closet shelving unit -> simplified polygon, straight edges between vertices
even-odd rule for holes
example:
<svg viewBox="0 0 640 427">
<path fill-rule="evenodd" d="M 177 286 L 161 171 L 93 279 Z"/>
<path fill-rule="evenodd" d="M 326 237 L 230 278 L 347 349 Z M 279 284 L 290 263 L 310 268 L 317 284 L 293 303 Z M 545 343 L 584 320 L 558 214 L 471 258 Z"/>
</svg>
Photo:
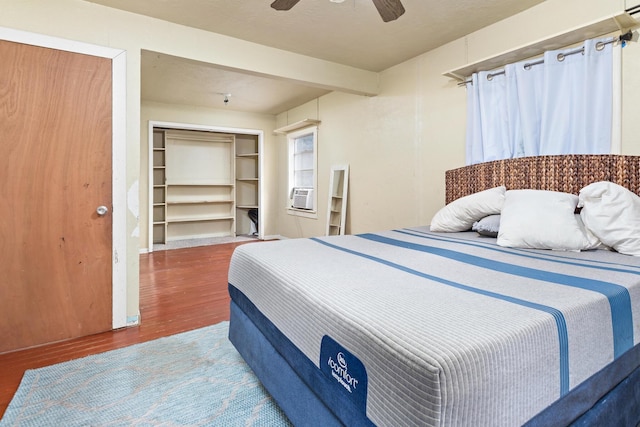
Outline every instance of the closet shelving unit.
<svg viewBox="0 0 640 427">
<path fill-rule="evenodd" d="M 166 188 L 165 141 L 164 131 L 158 130 L 153 131 L 153 171 L 152 175 L 153 179 L 152 185 L 153 197 L 152 222 L 153 220 L 153 243 L 166 243 Z"/>
<path fill-rule="evenodd" d="M 166 219 L 167 229 L 167 241 L 192 238 L 229 236 L 233 234 L 232 226 L 234 219 L 232 211 L 233 203 L 233 184 L 200 183 L 176 183 L 167 185 L 167 215 Z"/>
<path fill-rule="evenodd" d="M 250 209 L 258 209 L 259 203 L 259 157 L 260 155 L 257 135 L 236 135 L 235 146 L 235 166 L 236 176 L 235 180 L 236 194 L 236 229 L 238 234 L 247 235 L 253 235 L 252 231 L 258 232 L 252 226 L 248 213 Z"/>
<path fill-rule="evenodd" d="M 174 130 L 154 130 L 153 167 L 154 183 L 153 210 L 153 243 L 166 243 L 170 241 L 211 237 L 235 236 L 235 220 L 234 209 L 235 201 L 234 162 L 235 136 L 231 134 Z"/>
</svg>

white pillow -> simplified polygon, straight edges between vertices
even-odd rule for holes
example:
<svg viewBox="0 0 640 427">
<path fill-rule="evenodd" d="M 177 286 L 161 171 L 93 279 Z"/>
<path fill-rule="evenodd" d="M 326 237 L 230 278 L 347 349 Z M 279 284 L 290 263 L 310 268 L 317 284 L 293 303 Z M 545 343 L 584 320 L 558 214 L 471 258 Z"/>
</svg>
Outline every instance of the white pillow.
<svg viewBox="0 0 640 427">
<path fill-rule="evenodd" d="M 445 206 L 436 213 L 431 222 L 430 230 L 440 232 L 451 232 L 466 231 L 471 229 L 473 223 L 489 215 L 500 213 L 503 204 L 506 187 L 501 186 L 475 193 L 458 199 Z"/>
<path fill-rule="evenodd" d="M 579 215 L 574 213 L 578 200 L 578 196 L 572 194 L 552 191 L 538 190 L 511 190 L 506 192 L 505 201 L 501 215 L 497 244 L 501 246 L 507 247 L 577 251 L 597 248 L 600 244 L 599 240 L 585 229 Z"/>
<path fill-rule="evenodd" d="M 581 217 L 586 227 L 606 245 L 621 253 L 629 255 L 640 256 L 640 197 L 622 186 L 606 181 L 601 181 L 586 186 L 579 192 L 579 207 L 582 207 Z"/>
</svg>

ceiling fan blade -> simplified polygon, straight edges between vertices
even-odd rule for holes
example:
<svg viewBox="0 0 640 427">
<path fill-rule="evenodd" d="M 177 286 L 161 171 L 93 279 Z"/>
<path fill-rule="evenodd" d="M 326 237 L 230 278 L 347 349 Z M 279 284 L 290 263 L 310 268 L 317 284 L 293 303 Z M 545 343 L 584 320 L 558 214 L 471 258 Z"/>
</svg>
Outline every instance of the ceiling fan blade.
<svg viewBox="0 0 640 427">
<path fill-rule="evenodd" d="M 404 14 L 405 10 L 400 0 L 372 0 L 384 22 L 388 22 L 396 19 Z"/>
<path fill-rule="evenodd" d="M 271 7 L 274 9 L 278 10 L 283 11 L 289 10 L 299 2 L 299 0 L 276 0 L 271 3 Z"/>
</svg>

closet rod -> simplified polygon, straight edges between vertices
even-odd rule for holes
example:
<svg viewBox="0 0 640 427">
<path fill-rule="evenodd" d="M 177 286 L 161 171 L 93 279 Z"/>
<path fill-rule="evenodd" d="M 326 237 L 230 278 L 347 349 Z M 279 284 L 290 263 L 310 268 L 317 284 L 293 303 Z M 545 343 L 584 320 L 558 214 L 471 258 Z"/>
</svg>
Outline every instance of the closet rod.
<svg viewBox="0 0 640 427">
<path fill-rule="evenodd" d="M 601 51 L 606 45 L 621 41 L 631 40 L 633 35 L 631 30 L 625 34 L 607 41 L 596 43 L 595 50 Z M 564 53 L 558 53 L 557 60 L 561 62 L 565 59 L 565 57 L 579 53 L 584 53 L 584 45 L 583 47 Z M 530 70 L 533 66 L 543 64 L 545 59 L 541 59 L 532 62 L 528 62 L 523 65 L 524 70 Z M 486 77 L 489 81 L 493 79 L 493 77 L 505 74 L 505 70 L 500 70 L 493 73 L 489 73 Z M 469 79 L 458 83 L 458 86 L 465 86 L 473 81 Z"/>
</svg>

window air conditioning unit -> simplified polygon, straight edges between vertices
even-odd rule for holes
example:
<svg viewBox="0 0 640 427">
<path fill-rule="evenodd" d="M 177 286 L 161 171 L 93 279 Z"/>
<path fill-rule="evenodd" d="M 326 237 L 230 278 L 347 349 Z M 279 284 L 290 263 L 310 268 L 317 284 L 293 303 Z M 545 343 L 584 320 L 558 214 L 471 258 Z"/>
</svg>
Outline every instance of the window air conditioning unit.
<svg viewBox="0 0 640 427">
<path fill-rule="evenodd" d="M 292 207 L 299 209 L 306 209 L 310 210 L 313 209 L 313 189 L 303 188 L 293 188 L 291 196 L 292 200 Z"/>
</svg>

